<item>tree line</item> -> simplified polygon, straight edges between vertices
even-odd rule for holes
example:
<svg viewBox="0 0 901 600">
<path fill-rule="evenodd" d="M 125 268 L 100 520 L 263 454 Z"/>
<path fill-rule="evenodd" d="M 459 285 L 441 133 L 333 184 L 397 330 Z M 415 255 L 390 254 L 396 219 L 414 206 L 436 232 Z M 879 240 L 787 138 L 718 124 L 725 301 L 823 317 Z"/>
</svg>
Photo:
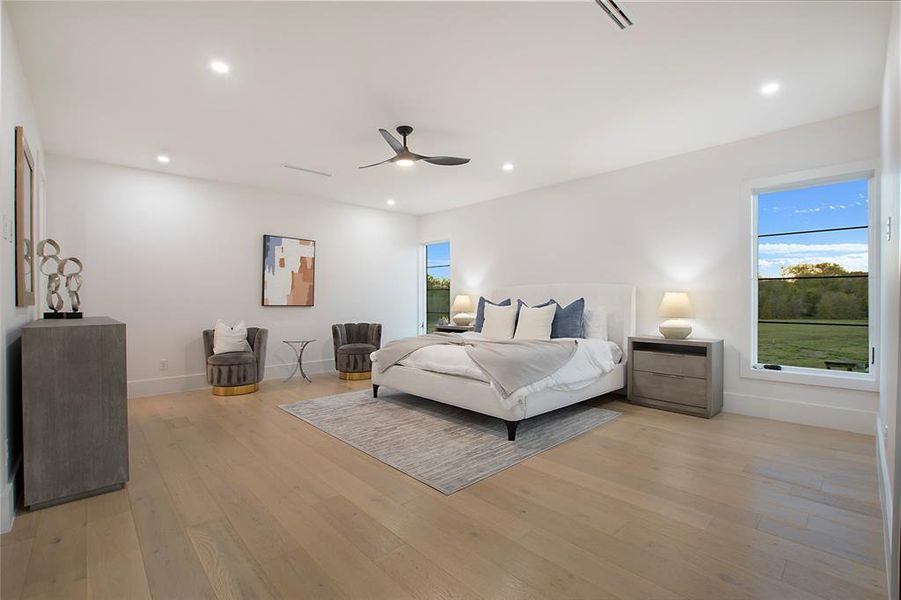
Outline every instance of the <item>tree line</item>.
<svg viewBox="0 0 901 600">
<path fill-rule="evenodd" d="M 824 262 L 815 264 L 801 264 L 782 267 L 780 276 L 787 279 L 770 280 L 762 279 L 758 281 L 758 315 L 761 320 L 774 320 L 822 319 L 829 320 L 866 320 L 868 316 L 868 273 L 861 271 L 849 271 L 835 263 Z"/>
</svg>

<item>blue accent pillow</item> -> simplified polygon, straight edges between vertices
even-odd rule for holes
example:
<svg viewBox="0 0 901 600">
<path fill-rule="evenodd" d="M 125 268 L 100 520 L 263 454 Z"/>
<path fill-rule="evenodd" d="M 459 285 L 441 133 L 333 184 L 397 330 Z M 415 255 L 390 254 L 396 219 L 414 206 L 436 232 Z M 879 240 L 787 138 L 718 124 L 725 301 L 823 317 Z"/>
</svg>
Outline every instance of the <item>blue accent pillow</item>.
<svg viewBox="0 0 901 600">
<path fill-rule="evenodd" d="M 583 318 L 585 302 L 583 298 L 579 298 L 564 308 L 554 300 L 550 301 L 557 304 L 556 312 L 552 324 L 551 338 L 583 338 Z"/>
<path fill-rule="evenodd" d="M 481 333 L 484 322 L 485 303 L 491 304 L 497 306 L 510 306 L 512 303 L 511 299 L 506 299 L 498 303 L 493 302 L 480 296 L 478 303 L 476 316 L 474 322 L 473 331 Z"/>
</svg>

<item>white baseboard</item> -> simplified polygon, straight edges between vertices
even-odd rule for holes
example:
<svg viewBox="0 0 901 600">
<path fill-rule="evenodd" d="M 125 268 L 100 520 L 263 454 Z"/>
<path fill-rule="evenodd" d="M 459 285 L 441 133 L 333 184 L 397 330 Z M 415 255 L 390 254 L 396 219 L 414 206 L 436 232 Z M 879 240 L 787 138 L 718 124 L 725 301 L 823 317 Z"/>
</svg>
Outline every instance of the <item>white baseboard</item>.
<svg viewBox="0 0 901 600">
<path fill-rule="evenodd" d="M 6 482 L 2 492 L 2 498 L 0 498 L 2 502 L 2 506 L 0 506 L 0 534 L 6 533 L 11 530 L 15 517 L 15 499 L 14 480 Z"/>
<path fill-rule="evenodd" d="M 854 409 L 804 402 L 731 393 L 726 392 L 724 396 L 724 411 L 734 413 L 757 417 L 873 435 L 876 427 L 876 413 L 872 411 Z"/>
<path fill-rule="evenodd" d="M 892 494 L 887 459 L 885 451 L 886 446 L 885 431 L 881 418 L 877 415 L 876 447 L 879 493 L 883 519 L 884 546 L 885 550 L 884 555 L 886 562 L 886 573 L 891 573 L 892 548 L 891 547 L 893 520 L 893 509 Z"/>
<path fill-rule="evenodd" d="M 2 489 L 0 489 L 0 534 L 5 533 L 11 530 L 15 519 L 16 496 L 15 489 L 15 483 L 21 463 L 21 458 L 19 458 L 11 470 L 8 481 L 4 482 Z"/>
<path fill-rule="evenodd" d="M 189 374 L 136 380 L 128 381 L 128 398 L 135 398 L 202 389 L 209 387 L 204 373 Z M 266 365 L 264 380 L 286 378 L 294 368 L 295 363 Z M 307 374 L 321 373 L 332 369 L 335 362 L 331 359 L 324 359 L 316 361 L 304 361 L 304 369 Z M 295 377 L 300 377 L 299 372 Z"/>
</svg>

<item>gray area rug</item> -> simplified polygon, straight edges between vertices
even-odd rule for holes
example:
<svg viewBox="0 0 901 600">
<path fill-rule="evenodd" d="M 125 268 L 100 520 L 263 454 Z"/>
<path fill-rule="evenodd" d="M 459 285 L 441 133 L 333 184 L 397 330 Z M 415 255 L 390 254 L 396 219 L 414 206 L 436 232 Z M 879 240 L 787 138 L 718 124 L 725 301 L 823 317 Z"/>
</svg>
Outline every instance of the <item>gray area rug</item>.
<svg viewBox="0 0 901 600">
<path fill-rule="evenodd" d="M 570 406 L 520 422 L 515 441 L 508 441 L 505 424 L 502 420 L 403 393 L 382 389 L 378 399 L 371 398 L 371 391 L 365 390 L 281 405 L 281 409 L 414 478 L 446 494 L 451 494 L 476 482 L 519 463 L 529 457 L 560 444 L 619 416 L 617 412 L 583 404 Z"/>
</svg>

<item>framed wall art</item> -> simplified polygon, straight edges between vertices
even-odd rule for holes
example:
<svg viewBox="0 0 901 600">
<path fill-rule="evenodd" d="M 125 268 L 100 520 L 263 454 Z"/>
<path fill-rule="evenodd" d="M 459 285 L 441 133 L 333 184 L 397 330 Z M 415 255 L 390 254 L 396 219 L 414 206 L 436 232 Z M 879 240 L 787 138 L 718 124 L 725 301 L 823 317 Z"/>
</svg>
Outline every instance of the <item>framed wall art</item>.
<svg viewBox="0 0 901 600">
<path fill-rule="evenodd" d="M 21 307 L 35 305 L 34 237 L 36 186 L 36 172 L 34 159 L 21 126 L 16 126 L 15 131 L 15 227 L 16 261 L 15 265 L 16 287 L 16 305 Z"/>
<path fill-rule="evenodd" d="M 262 302 L 263 306 L 314 306 L 315 266 L 315 241 L 305 239 L 271 235 L 263 235 L 263 259 Z"/>
</svg>

